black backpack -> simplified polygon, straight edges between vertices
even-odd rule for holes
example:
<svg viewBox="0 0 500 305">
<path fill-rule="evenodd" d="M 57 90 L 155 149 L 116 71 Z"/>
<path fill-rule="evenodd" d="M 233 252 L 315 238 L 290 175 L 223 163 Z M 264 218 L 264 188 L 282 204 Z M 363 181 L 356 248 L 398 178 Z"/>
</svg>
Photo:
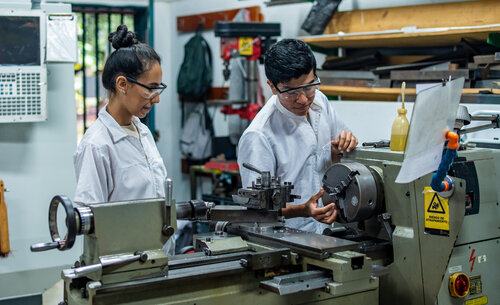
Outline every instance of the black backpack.
<svg viewBox="0 0 500 305">
<path fill-rule="evenodd" d="M 203 101 L 206 99 L 206 95 L 211 85 L 212 79 L 212 62 L 211 51 L 208 44 L 199 31 L 184 45 L 185 55 L 179 73 L 177 81 L 177 92 L 181 95 L 182 100 L 199 101 Z"/>
</svg>

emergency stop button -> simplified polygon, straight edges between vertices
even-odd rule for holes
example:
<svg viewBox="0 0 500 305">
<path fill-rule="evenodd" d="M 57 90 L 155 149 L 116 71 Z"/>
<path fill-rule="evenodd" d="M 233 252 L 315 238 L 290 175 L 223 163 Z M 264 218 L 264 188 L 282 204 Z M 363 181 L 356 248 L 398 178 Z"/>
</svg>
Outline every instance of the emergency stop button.
<svg viewBox="0 0 500 305">
<path fill-rule="evenodd" d="M 470 281 L 467 275 L 463 273 L 456 273 L 452 275 L 451 274 L 449 281 L 449 291 L 451 296 L 454 297 L 462 298 L 466 296 L 469 292 L 470 286 Z"/>
</svg>

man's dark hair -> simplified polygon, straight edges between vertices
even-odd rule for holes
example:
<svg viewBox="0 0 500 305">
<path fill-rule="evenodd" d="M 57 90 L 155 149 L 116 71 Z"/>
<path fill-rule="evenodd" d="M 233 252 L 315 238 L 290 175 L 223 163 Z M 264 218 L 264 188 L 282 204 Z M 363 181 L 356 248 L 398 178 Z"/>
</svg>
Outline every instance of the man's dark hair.
<svg viewBox="0 0 500 305">
<path fill-rule="evenodd" d="M 117 90 L 115 87 L 116 78 L 121 75 L 136 79 L 149 70 L 156 62 L 160 64 L 160 58 L 153 48 L 146 44 L 138 42 L 133 32 L 129 31 L 126 25 L 120 25 L 117 29 L 117 31 L 109 34 L 108 40 L 112 43 L 114 50 L 106 61 L 102 76 L 103 87 L 113 93 Z"/>
<path fill-rule="evenodd" d="M 294 39 L 284 39 L 272 45 L 265 55 L 265 73 L 267 78 L 275 86 L 280 83 L 284 83 L 302 76 L 302 75 L 310 73 L 311 69 L 316 75 L 316 61 L 311 49 L 307 44 L 302 41 Z"/>
</svg>

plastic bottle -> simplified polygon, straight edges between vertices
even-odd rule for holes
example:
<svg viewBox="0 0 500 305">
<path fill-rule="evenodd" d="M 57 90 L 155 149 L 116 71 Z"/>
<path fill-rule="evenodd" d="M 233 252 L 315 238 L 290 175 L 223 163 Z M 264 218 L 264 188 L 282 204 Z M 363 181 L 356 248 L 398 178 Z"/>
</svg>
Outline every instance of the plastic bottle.
<svg viewBox="0 0 500 305">
<path fill-rule="evenodd" d="M 409 128 L 409 122 L 406 117 L 407 110 L 404 106 L 404 98 L 405 82 L 403 82 L 402 87 L 402 108 L 398 108 L 398 115 L 394 121 L 392 127 L 391 131 L 390 150 L 395 151 L 404 151 L 408 132 Z"/>
</svg>

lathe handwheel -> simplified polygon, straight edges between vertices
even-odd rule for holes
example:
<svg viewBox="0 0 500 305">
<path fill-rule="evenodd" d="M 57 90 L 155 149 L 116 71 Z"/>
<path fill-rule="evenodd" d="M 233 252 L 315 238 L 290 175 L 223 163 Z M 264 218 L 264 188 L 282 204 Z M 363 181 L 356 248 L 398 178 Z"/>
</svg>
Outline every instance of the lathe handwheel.
<svg viewBox="0 0 500 305">
<path fill-rule="evenodd" d="M 58 249 L 62 251 L 72 248 L 76 238 L 77 230 L 77 225 L 75 213 L 71 200 L 68 197 L 60 195 L 62 196 L 55 196 L 52 200 L 49 207 L 49 228 L 51 237 L 53 241 L 59 243 Z M 60 236 L 57 223 L 57 212 L 59 204 L 62 204 L 65 210 L 66 214 L 66 220 L 67 232 L 66 236 L 62 240 Z"/>
</svg>

